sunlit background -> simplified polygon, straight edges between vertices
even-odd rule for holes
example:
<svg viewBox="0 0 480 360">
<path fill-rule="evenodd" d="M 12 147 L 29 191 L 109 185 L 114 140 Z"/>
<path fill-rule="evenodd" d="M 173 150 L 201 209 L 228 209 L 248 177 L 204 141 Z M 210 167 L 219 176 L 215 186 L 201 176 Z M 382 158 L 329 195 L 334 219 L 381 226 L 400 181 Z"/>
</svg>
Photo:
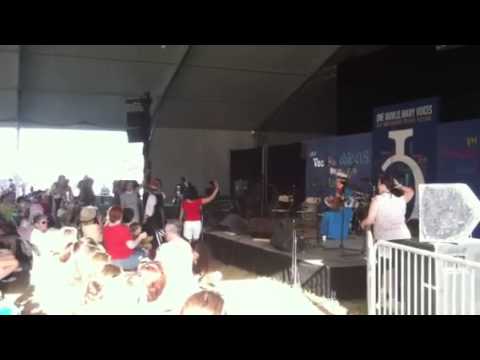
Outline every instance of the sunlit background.
<svg viewBox="0 0 480 360">
<path fill-rule="evenodd" d="M 97 195 L 105 185 L 111 193 L 113 180 L 136 180 L 141 182 L 143 177 L 143 143 L 128 143 L 127 133 L 118 131 L 66 130 L 40 129 L 20 129 L 19 133 L 16 128 L 1 128 L 0 133 L 0 150 L 2 154 L 0 173 L 0 186 L 6 187 L 9 178 L 14 178 L 17 184 L 25 183 L 27 194 L 32 186 L 36 190 L 40 189 L 44 190 L 50 188 L 59 175 L 64 175 L 69 179 L 74 195 L 78 194 L 77 184 L 86 175 L 94 179 L 94 190 Z"/>
</svg>

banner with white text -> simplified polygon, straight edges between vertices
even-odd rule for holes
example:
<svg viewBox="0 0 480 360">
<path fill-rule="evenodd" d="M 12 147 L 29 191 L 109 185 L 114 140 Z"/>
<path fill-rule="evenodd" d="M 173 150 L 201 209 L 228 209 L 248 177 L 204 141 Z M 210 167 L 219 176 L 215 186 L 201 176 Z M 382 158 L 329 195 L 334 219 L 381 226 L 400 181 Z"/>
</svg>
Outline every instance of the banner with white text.
<svg viewBox="0 0 480 360">
<path fill-rule="evenodd" d="M 376 178 L 382 172 L 390 174 L 407 186 L 413 187 L 417 190 L 420 183 L 436 181 L 437 141 L 437 123 L 439 119 L 439 98 L 429 98 L 406 103 L 382 107 L 374 109 L 374 115 L 372 151 L 373 155 L 372 162 L 372 178 Z M 409 205 L 408 218 L 418 219 L 418 197 Z"/>
</svg>

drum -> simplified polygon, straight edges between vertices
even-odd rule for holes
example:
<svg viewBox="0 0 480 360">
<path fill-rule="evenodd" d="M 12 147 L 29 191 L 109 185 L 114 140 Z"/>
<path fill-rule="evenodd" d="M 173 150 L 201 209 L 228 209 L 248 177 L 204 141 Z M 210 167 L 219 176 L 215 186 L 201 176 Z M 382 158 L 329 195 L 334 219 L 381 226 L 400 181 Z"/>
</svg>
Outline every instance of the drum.
<svg viewBox="0 0 480 360">
<path fill-rule="evenodd" d="M 370 205 L 370 202 L 363 201 L 359 201 L 358 203 L 358 207 L 354 210 L 354 213 L 352 223 L 352 231 L 356 233 L 359 235 L 363 233 L 363 231 L 360 226 L 361 222 L 367 218 L 368 216 L 369 209 Z"/>
<path fill-rule="evenodd" d="M 368 217 L 369 207 L 370 207 L 370 203 L 360 202 L 358 207 L 356 210 L 356 214 L 359 221 L 360 222 L 364 220 Z"/>
</svg>

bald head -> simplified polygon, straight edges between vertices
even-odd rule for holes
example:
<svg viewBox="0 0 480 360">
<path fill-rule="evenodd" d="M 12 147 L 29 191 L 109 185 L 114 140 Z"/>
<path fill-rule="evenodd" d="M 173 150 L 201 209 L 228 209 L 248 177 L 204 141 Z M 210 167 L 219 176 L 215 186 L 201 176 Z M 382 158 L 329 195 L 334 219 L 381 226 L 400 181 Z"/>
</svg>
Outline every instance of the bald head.
<svg viewBox="0 0 480 360">
<path fill-rule="evenodd" d="M 167 241 L 168 241 L 173 238 L 178 237 L 180 234 L 180 223 L 178 222 L 173 221 L 168 223 L 167 224 L 165 227 L 165 232 Z"/>
</svg>

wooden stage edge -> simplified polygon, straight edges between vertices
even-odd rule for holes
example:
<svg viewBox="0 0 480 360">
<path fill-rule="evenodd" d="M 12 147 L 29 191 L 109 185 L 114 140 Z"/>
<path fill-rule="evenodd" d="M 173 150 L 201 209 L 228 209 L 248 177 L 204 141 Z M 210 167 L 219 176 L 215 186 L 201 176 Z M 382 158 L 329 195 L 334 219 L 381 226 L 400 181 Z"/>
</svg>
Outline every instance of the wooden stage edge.
<svg viewBox="0 0 480 360">
<path fill-rule="evenodd" d="M 302 288 L 322 297 L 341 300 L 354 300 L 366 298 L 366 258 L 361 252 L 364 239 L 359 237 L 352 237 L 344 242 L 345 250 L 339 249 L 339 241 L 329 241 L 323 246 L 317 245 L 302 251 L 298 250 L 298 270 Z M 227 265 L 232 265 L 257 274 L 261 276 L 270 277 L 284 282 L 291 283 L 291 272 L 292 258 L 291 253 L 278 250 L 271 245 L 269 239 L 255 239 L 247 235 L 239 235 L 222 231 L 206 231 L 205 239 L 214 257 Z"/>
</svg>

